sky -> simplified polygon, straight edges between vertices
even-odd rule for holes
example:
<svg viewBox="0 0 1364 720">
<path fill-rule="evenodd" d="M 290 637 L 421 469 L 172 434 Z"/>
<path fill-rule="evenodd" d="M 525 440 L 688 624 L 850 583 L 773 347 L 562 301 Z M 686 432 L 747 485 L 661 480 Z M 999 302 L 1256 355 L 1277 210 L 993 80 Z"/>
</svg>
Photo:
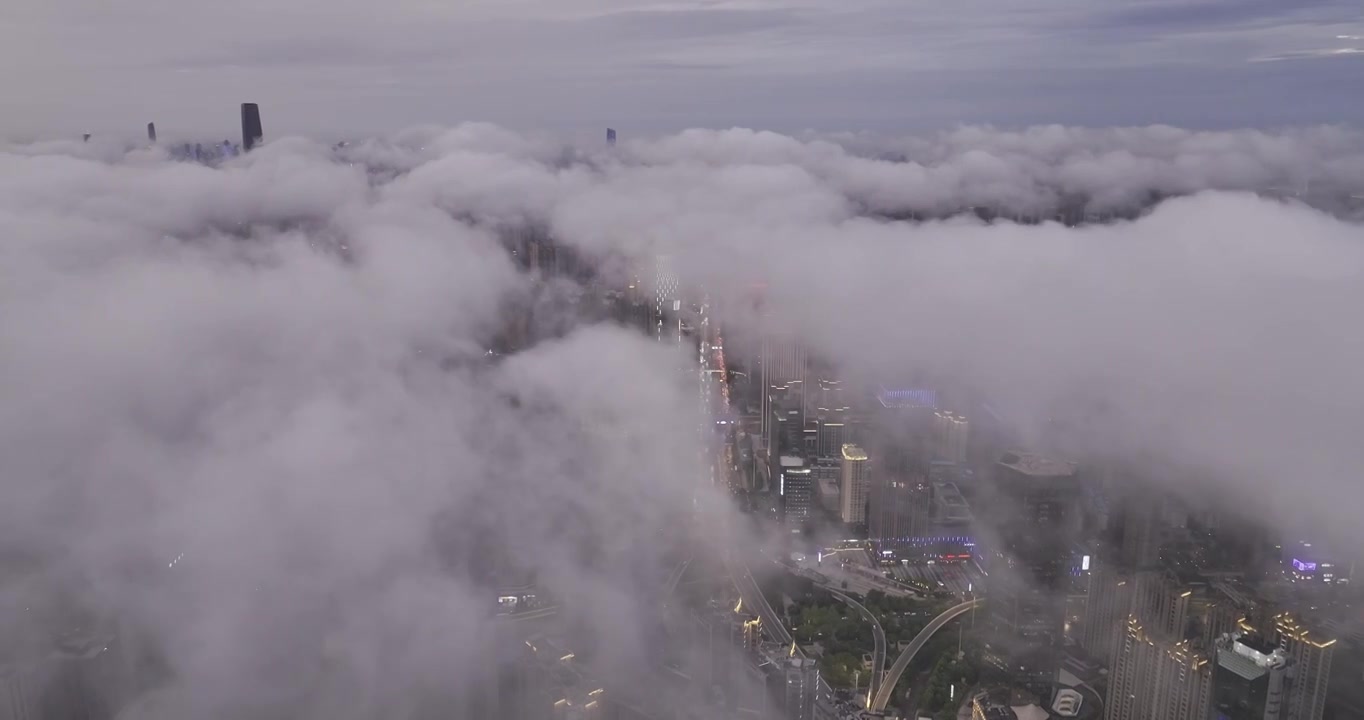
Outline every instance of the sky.
<svg viewBox="0 0 1364 720">
<path fill-rule="evenodd" d="M 1011 127 L 1055 123 L 1096 126 L 1165 123 L 1196 128 L 1266 127 L 1359 121 L 1364 113 L 1364 14 L 1351 0 L 1288 3 L 1269 0 L 1034 0 L 934 3 L 893 0 L 473 0 L 447 4 L 425 0 L 295 0 L 290 3 L 141 0 L 106 5 L 82 0 L 13 0 L 0 9 L 0 42 L 10 60 L 0 66 L 0 137 L 35 139 L 90 132 L 134 136 L 155 119 L 164 135 L 236 135 L 236 104 L 250 100 L 264 105 L 267 134 L 378 134 L 416 125 L 487 121 L 514 128 L 597 134 L 607 125 L 635 134 L 654 134 L 692 127 L 893 131 L 945 129 L 964 123 Z"/>
</svg>

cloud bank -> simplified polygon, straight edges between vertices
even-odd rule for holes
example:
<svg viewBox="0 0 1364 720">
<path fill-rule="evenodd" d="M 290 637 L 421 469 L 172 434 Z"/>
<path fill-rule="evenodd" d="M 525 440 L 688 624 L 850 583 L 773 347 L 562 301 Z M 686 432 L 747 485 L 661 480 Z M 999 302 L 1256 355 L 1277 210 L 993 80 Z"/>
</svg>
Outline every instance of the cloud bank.
<svg viewBox="0 0 1364 720">
<path fill-rule="evenodd" d="M 0 155 L 0 388 L 1 533 L 13 553 L 0 619 L 15 638 L 40 625 L 26 601 L 60 598 L 135 626 L 169 666 L 170 689 L 139 717 L 417 717 L 450 709 L 492 640 L 480 620 L 500 568 L 530 569 L 579 613 L 607 668 L 640 662 L 664 554 L 704 475 L 694 384 L 673 369 L 683 354 L 616 327 L 555 317 L 556 338 L 492 363 L 483 356 L 514 308 L 538 292 L 497 241 L 500 228 L 534 226 L 601 263 L 606 284 L 666 253 L 689 286 L 706 288 L 737 335 L 757 332 L 750 291 L 759 281 L 775 314 L 761 320 L 801 334 L 815 351 L 861 379 L 916 373 L 981 391 L 1025 428 L 1049 419 L 1071 423 L 1062 440 L 1079 456 L 1162 454 L 1204 471 L 1210 486 L 1288 526 L 1313 513 L 1353 542 L 1364 393 L 1364 343 L 1353 329 L 1364 295 L 1361 225 L 1345 216 L 1250 192 L 1306 184 L 1339 205 L 1364 188 L 1364 135 L 1335 127 L 1286 132 L 1197 133 L 1163 127 L 1096 130 L 1045 127 L 1014 134 L 970 128 L 930 138 L 794 137 L 747 131 L 694 131 L 597 152 L 483 125 L 421 129 L 341 148 L 286 138 L 215 169 L 167 161 L 159 150 L 54 145 L 11 148 Z M 1133 209 L 1134 220 L 1080 227 L 953 218 L 908 222 L 977 205 L 1047 218 L 1075 200 L 1088 209 Z"/>
</svg>

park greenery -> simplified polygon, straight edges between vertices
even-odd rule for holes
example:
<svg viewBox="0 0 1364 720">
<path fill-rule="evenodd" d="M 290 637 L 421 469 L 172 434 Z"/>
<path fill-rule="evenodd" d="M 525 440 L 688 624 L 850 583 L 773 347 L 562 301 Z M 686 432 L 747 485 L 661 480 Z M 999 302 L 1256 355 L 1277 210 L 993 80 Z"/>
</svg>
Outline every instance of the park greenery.
<svg viewBox="0 0 1364 720">
<path fill-rule="evenodd" d="M 785 608 L 788 625 L 796 641 L 802 645 L 817 645 L 822 649 L 821 670 L 831 686 L 840 688 L 865 687 L 869 679 L 862 657 L 873 652 L 874 640 L 871 624 L 859 613 L 807 578 L 793 575 L 786 575 L 765 581 L 762 588 L 773 608 Z M 894 597 L 873 589 L 861 602 L 876 616 L 886 635 L 888 660 L 893 659 L 899 643 L 908 643 L 945 607 L 941 602 L 908 597 Z"/>
<path fill-rule="evenodd" d="M 927 715 L 940 720 L 949 720 L 956 717 L 957 709 L 964 700 L 966 689 L 974 685 L 979 679 L 977 670 L 973 664 L 964 658 L 960 658 L 954 653 L 944 653 L 939 655 L 930 672 L 919 705 L 920 715 Z M 956 686 L 955 695 L 952 688 Z"/>
</svg>

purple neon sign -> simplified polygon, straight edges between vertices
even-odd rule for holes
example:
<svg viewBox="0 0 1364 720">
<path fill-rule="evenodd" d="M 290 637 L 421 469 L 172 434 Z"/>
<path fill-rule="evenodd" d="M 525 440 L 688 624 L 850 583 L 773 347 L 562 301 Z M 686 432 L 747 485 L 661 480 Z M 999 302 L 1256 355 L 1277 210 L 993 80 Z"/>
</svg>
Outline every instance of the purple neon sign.
<svg viewBox="0 0 1364 720">
<path fill-rule="evenodd" d="M 1292 562 L 1293 567 L 1299 572 L 1315 572 L 1317 568 L 1317 563 L 1313 562 L 1304 562 L 1294 558 Z"/>
</svg>

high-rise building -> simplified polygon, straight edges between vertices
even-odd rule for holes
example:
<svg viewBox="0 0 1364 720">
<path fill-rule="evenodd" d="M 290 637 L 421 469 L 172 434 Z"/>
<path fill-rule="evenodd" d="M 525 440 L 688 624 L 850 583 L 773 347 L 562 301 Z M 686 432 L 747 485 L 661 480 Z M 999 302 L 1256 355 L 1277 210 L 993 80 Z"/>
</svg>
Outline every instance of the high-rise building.
<svg viewBox="0 0 1364 720">
<path fill-rule="evenodd" d="M 905 476 L 885 472 L 878 460 L 878 471 L 871 476 L 867 519 L 869 539 L 873 542 L 879 556 L 911 546 L 915 538 L 921 537 L 927 531 L 931 498 L 931 488 L 923 478 L 909 479 Z"/>
<path fill-rule="evenodd" d="M 804 428 L 803 419 L 804 386 L 807 370 L 807 362 L 805 350 L 793 336 L 766 331 L 762 335 L 760 365 L 761 411 L 763 418 L 763 433 L 767 434 L 772 410 L 773 388 L 782 387 L 787 395 L 801 403 L 793 405 L 800 417 L 800 428 Z"/>
<path fill-rule="evenodd" d="M 615 129 L 611 128 L 607 128 L 606 133 L 606 141 L 609 146 L 614 146 L 617 141 L 617 133 Z"/>
<path fill-rule="evenodd" d="M 147 134 L 149 142 L 155 144 L 157 140 L 156 130 L 154 122 L 149 122 L 147 125 Z"/>
<path fill-rule="evenodd" d="M 820 677 L 816 661 L 812 659 L 797 658 L 793 657 L 787 660 L 780 677 L 782 684 L 780 696 L 782 700 L 783 717 L 789 720 L 814 720 Z"/>
<path fill-rule="evenodd" d="M 1290 668 L 1288 688 L 1285 697 L 1287 720 L 1320 720 L 1324 713 L 1332 661 L 1336 640 L 1308 630 L 1299 620 L 1289 613 L 1283 613 L 1273 617 L 1272 624 L 1281 649 L 1289 661 Z"/>
<path fill-rule="evenodd" d="M 990 538 L 983 535 L 975 540 L 982 545 L 991 584 L 986 606 L 988 629 L 983 644 L 985 661 L 1012 675 L 1018 683 L 1043 695 L 1048 693 L 1059 666 L 1059 649 L 1064 634 L 1067 599 L 1071 585 L 1071 561 L 1074 547 L 1079 544 L 1078 530 L 1079 480 L 1074 463 L 1051 460 L 1035 454 L 1006 453 L 994 468 L 993 486 L 974 508 L 978 526 L 989 529 Z"/>
<path fill-rule="evenodd" d="M 694 637 L 698 640 L 695 667 L 691 673 L 717 705 L 733 710 L 752 693 L 743 686 L 752 679 L 747 671 L 757 651 L 761 637 L 761 623 L 758 616 L 743 613 L 741 603 L 736 608 L 711 606 L 696 616 L 697 627 Z"/>
<path fill-rule="evenodd" d="M 1285 613 L 1271 617 L 1263 630 L 1243 621 L 1235 632 L 1224 634 L 1217 642 L 1217 668 L 1213 718 L 1217 720 L 1320 720 L 1324 714 L 1335 641 L 1310 632 L 1292 615 Z"/>
<path fill-rule="evenodd" d="M 780 465 L 778 487 L 783 517 L 787 524 L 795 526 L 803 525 L 810 518 L 816 499 L 816 492 L 812 470 L 801 457 L 783 456 L 779 459 Z"/>
<path fill-rule="evenodd" d="M 1078 643 L 1090 656 L 1111 667 L 1125 619 L 1131 613 L 1134 583 L 1130 576 L 1105 559 L 1099 557 L 1088 578 L 1088 587 L 1084 617 Z"/>
<path fill-rule="evenodd" d="M 844 444 L 841 449 L 842 463 L 840 494 L 840 515 L 844 523 L 861 524 L 866 522 L 869 484 L 868 456 L 860 447 L 850 444 Z"/>
<path fill-rule="evenodd" d="M 969 423 L 965 417 L 945 410 L 940 410 L 935 413 L 933 424 L 934 446 L 934 459 L 947 461 L 963 465 L 967 458 Z"/>
<path fill-rule="evenodd" d="M 263 141 L 263 130 L 259 108 L 256 103 L 242 103 L 241 108 L 242 150 L 249 151 Z"/>
<path fill-rule="evenodd" d="M 1175 640 L 1150 631 L 1134 616 L 1128 616 L 1109 677 L 1109 693 L 1105 720 L 1206 720 L 1213 693 L 1212 667 L 1210 657 L 1186 640 Z"/>
</svg>

